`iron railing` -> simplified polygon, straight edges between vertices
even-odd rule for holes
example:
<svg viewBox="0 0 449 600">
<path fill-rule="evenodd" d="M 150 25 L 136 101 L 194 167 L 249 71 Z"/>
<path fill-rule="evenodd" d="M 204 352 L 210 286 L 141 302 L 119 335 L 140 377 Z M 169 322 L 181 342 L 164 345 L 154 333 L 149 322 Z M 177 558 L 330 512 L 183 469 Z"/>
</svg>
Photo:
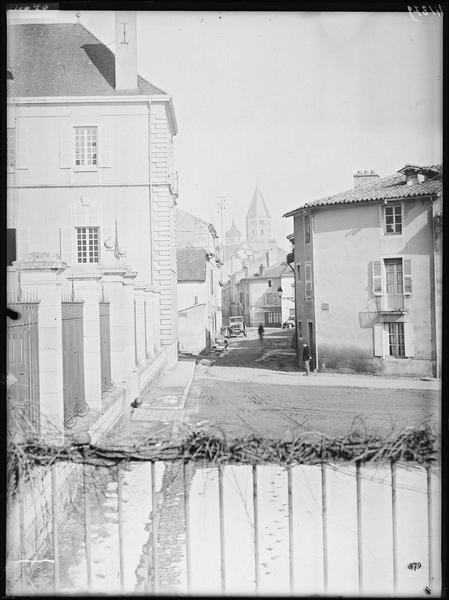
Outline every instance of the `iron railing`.
<svg viewBox="0 0 449 600">
<path fill-rule="evenodd" d="M 64 427 L 71 428 L 76 424 L 77 418 L 85 416 L 88 412 L 88 406 L 85 400 L 84 367 L 83 334 L 83 302 L 73 301 L 63 301 L 61 305 L 62 316 L 63 378 L 64 418 Z"/>
<path fill-rule="evenodd" d="M 268 491 L 263 481 L 263 465 L 252 465 L 249 492 L 245 501 L 245 510 L 250 518 L 253 556 L 251 577 L 254 595 L 261 593 L 263 557 L 266 529 L 280 522 L 267 520 L 262 520 L 263 504 L 267 502 Z M 294 596 L 301 577 L 302 566 L 295 559 L 299 544 L 307 541 L 294 534 L 298 518 L 297 511 L 304 509 L 302 490 L 293 484 L 294 466 L 285 466 L 277 475 L 284 477 L 287 495 L 285 505 L 280 498 L 276 507 L 277 512 L 286 506 L 286 561 L 289 593 Z M 161 517 L 162 505 L 157 488 L 157 463 L 151 460 L 150 481 L 147 485 L 148 504 L 151 508 L 148 577 L 145 589 L 155 595 L 164 588 L 164 548 L 161 544 Z M 224 479 L 227 466 L 220 464 L 207 467 L 207 471 L 216 470 L 218 489 L 214 496 L 217 503 L 218 562 L 217 593 L 229 593 L 229 580 L 232 576 L 227 539 L 230 535 L 227 526 L 236 507 L 229 501 L 229 472 L 227 488 Z M 183 514 L 184 531 L 180 541 L 182 548 L 185 588 L 182 593 L 192 593 L 193 543 L 201 533 L 192 526 L 192 477 L 199 466 L 192 460 L 184 460 L 179 466 L 180 491 L 175 495 L 183 497 L 178 507 Z M 371 476 L 365 473 L 363 464 L 357 462 L 353 484 L 356 508 L 356 526 L 353 532 L 356 551 L 357 570 L 354 593 L 364 594 L 364 578 L 372 560 L 372 550 L 365 541 L 366 516 L 362 518 L 366 509 L 365 502 L 370 498 L 364 494 L 364 482 L 371 482 Z M 330 473 L 336 469 L 335 465 L 323 463 L 317 467 L 321 472 L 318 494 L 314 497 L 320 514 L 321 524 L 317 529 L 317 544 L 321 544 L 321 581 L 316 581 L 316 589 L 329 593 L 330 557 L 328 553 L 329 537 L 328 531 L 329 511 L 336 499 L 326 482 Z M 389 487 L 391 511 L 385 508 L 383 531 L 390 530 L 391 539 L 390 556 L 381 558 L 391 563 L 391 591 L 399 594 L 398 575 L 403 579 L 403 570 L 407 565 L 398 564 L 398 516 L 397 500 L 398 490 L 403 494 L 405 488 L 397 483 L 398 464 L 392 463 L 381 486 Z M 426 483 L 421 491 L 427 499 L 420 506 L 428 541 L 427 548 L 423 547 L 419 566 L 424 568 L 429 589 L 438 593 L 435 587 L 439 579 L 432 541 L 432 524 L 435 518 L 432 482 L 437 475 L 431 465 L 424 468 Z M 111 474 L 115 487 L 116 506 L 112 526 L 117 528 L 117 536 L 114 549 L 116 553 L 118 570 L 117 591 L 126 592 L 124 566 L 127 555 L 123 491 L 125 469 L 118 465 Z M 85 465 L 80 495 L 80 506 L 85 506 L 78 514 L 82 519 L 84 558 L 86 572 L 87 590 L 91 589 L 94 565 L 92 559 L 93 527 L 87 476 L 99 468 Z M 59 592 L 61 558 L 59 538 L 62 534 L 55 515 L 58 505 L 56 489 L 53 484 L 50 519 L 53 525 L 48 546 L 53 580 L 54 593 Z M 368 553 L 370 558 L 366 563 L 362 560 Z"/>
<path fill-rule="evenodd" d="M 99 304 L 100 326 L 100 344 L 101 366 L 101 389 L 103 393 L 109 390 L 111 386 L 111 354 L 110 331 L 110 303 L 106 301 L 101 301 Z"/>
<path fill-rule="evenodd" d="M 8 406 L 11 410 L 15 423 L 25 434 L 33 433 L 40 434 L 39 364 L 38 308 L 39 301 L 10 303 L 8 307 L 17 312 L 19 316 L 17 320 L 8 319 L 7 328 L 7 374 L 11 376 L 7 386 L 8 390 Z"/>
<path fill-rule="evenodd" d="M 396 312 L 400 312 L 405 310 L 405 294 L 384 294 L 377 297 L 377 309 L 382 312 L 389 312 L 387 311 Z"/>
</svg>

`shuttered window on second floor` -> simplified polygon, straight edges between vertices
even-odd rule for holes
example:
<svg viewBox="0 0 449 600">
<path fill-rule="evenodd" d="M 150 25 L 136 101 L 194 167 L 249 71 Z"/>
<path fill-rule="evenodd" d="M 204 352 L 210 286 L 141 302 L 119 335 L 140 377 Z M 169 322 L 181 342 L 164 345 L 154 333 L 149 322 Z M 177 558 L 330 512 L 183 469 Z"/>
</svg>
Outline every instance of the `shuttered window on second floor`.
<svg viewBox="0 0 449 600">
<path fill-rule="evenodd" d="M 399 257 L 390 259 L 376 260 L 372 261 L 371 265 L 372 281 L 372 291 L 375 296 L 380 296 L 384 294 L 391 295 L 399 295 L 403 294 L 408 295 L 412 293 L 412 270 L 410 258 Z"/>
<path fill-rule="evenodd" d="M 9 127 L 7 130 L 7 168 L 15 168 L 15 128 Z"/>
<path fill-rule="evenodd" d="M 311 261 L 307 261 L 309 262 L 305 262 L 304 266 L 305 278 L 305 299 L 307 300 L 311 300 L 312 298 L 313 287 L 312 286 L 312 265 Z"/>
<path fill-rule="evenodd" d="M 93 166 L 97 165 L 97 127 L 75 127 L 75 166 Z"/>
</svg>

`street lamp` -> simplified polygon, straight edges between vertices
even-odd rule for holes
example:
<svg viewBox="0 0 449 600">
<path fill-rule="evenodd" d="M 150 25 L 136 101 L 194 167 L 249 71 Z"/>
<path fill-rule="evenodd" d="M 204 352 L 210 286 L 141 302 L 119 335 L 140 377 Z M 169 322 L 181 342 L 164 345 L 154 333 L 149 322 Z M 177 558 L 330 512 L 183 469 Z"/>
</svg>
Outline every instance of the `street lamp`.
<svg viewBox="0 0 449 600">
<path fill-rule="evenodd" d="M 280 285 L 277 290 L 277 294 L 279 298 L 281 298 L 283 293 L 282 287 Z"/>
</svg>

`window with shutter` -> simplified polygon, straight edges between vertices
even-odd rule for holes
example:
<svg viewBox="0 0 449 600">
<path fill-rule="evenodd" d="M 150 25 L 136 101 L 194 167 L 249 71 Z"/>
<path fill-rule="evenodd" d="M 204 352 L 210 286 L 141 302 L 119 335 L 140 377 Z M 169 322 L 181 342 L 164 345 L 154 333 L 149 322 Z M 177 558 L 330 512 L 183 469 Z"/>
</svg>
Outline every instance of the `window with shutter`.
<svg viewBox="0 0 449 600">
<path fill-rule="evenodd" d="M 11 127 L 7 127 L 7 166 L 8 170 L 12 170 L 15 165 L 15 128 Z"/>
<path fill-rule="evenodd" d="M 375 260 L 371 262 L 372 270 L 372 286 L 373 294 L 378 295 L 382 294 L 382 260 Z"/>
<path fill-rule="evenodd" d="M 7 266 L 11 266 L 16 259 L 16 228 L 7 228 Z"/>
<path fill-rule="evenodd" d="M 74 166 L 73 143 L 74 138 L 72 128 L 61 124 L 59 132 L 59 154 L 60 168 L 71 168 Z"/>
<path fill-rule="evenodd" d="M 105 126 L 101 126 L 99 132 L 99 163 L 100 167 L 107 168 L 111 167 L 111 134 L 109 129 Z"/>
<path fill-rule="evenodd" d="M 305 299 L 308 300 L 312 299 L 312 263 L 310 262 L 306 262 L 304 266 L 305 266 Z"/>
<path fill-rule="evenodd" d="M 15 153 L 15 169 L 29 169 L 29 155 L 30 149 L 33 145 L 30 140 L 30 134 L 28 129 L 26 126 L 26 119 L 18 122 L 18 129 L 16 130 Z"/>
<path fill-rule="evenodd" d="M 404 353 L 405 357 L 414 357 L 414 331 L 413 324 L 409 322 L 403 322 L 404 338 Z"/>
<path fill-rule="evenodd" d="M 411 259 L 403 258 L 402 262 L 403 264 L 403 286 L 405 294 L 412 294 L 412 282 L 411 263 Z"/>
<path fill-rule="evenodd" d="M 75 228 L 60 228 L 60 253 L 61 259 L 69 265 L 73 262 L 74 250 L 75 232 Z"/>
<path fill-rule="evenodd" d="M 384 323 L 380 322 L 376 322 L 373 327 L 374 347 L 374 356 L 379 357 L 384 357 Z"/>
<path fill-rule="evenodd" d="M 310 216 L 308 215 L 304 215 L 304 243 L 306 244 L 310 244 L 311 242 L 311 225 Z"/>
</svg>

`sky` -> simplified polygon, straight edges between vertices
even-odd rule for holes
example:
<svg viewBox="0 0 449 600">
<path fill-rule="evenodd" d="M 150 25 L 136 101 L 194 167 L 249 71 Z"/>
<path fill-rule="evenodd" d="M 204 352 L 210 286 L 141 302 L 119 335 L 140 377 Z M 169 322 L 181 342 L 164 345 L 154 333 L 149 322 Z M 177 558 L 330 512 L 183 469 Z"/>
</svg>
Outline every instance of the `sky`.
<svg viewBox="0 0 449 600">
<path fill-rule="evenodd" d="M 430 14 L 418 16 L 407 13 L 269 12 L 137 12 L 138 68 L 140 75 L 172 95 L 179 131 L 174 141 L 175 167 L 179 174 L 179 207 L 214 223 L 219 233 L 221 225 L 217 209 L 217 197 L 225 195 L 224 232 L 229 227 L 233 216 L 240 231 L 245 232 L 244 218 L 256 186 L 261 190 L 272 216 L 272 231 L 282 247 L 289 248 L 285 237 L 293 230 L 292 218 L 281 218 L 284 213 L 311 200 L 353 187 L 353 172 L 359 169 L 374 169 L 381 177 L 392 174 L 407 163 L 434 164 L 442 162 L 442 17 Z M 80 22 L 114 51 L 114 12 L 80 11 Z"/>
</svg>

